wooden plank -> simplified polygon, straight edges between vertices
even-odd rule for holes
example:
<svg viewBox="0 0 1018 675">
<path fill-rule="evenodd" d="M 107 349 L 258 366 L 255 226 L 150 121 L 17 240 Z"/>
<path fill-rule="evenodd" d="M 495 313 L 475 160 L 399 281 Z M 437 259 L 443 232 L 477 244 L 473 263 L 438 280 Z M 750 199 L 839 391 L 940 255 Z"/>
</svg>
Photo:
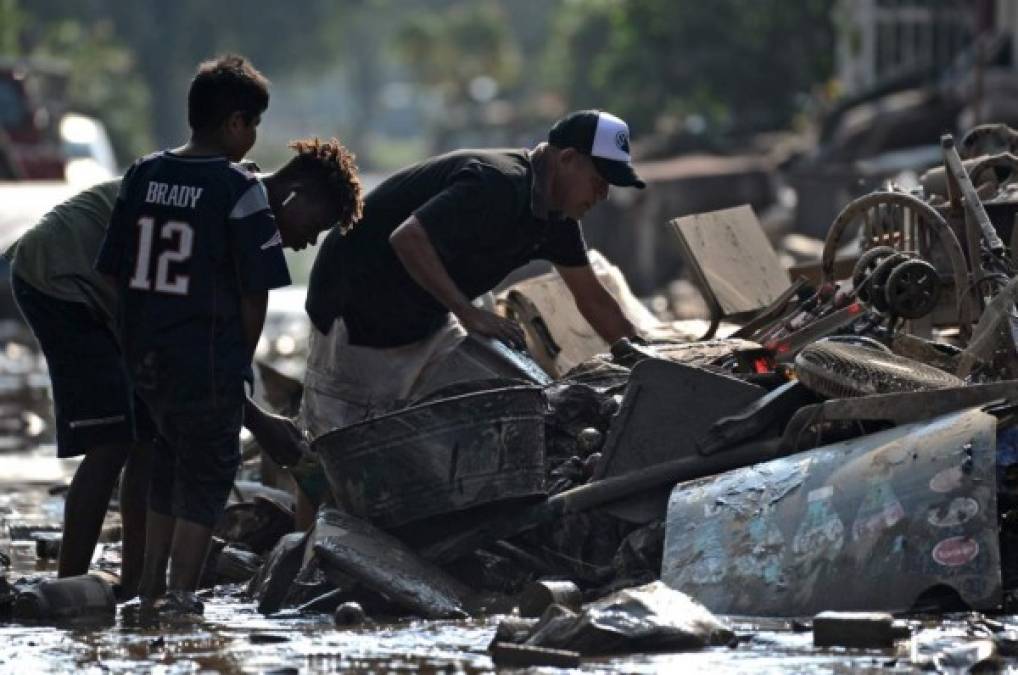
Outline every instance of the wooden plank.
<svg viewBox="0 0 1018 675">
<path fill-rule="evenodd" d="M 680 247 L 697 276 L 709 304 L 715 303 L 725 316 L 752 312 L 768 306 L 789 286 L 788 275 L 762 229 L 750 206 L 743 205 L 738 207 L 677 218 L 669 223 L 679 240 Z"/>
</svg>

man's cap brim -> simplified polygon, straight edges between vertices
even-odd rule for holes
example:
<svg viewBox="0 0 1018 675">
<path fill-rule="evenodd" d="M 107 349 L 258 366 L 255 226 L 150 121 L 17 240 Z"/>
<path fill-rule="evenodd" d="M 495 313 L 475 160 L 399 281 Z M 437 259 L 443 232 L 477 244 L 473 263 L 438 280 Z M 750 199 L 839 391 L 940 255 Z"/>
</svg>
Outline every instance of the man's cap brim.
<svg viewBox="0 0 1018 675">
<path fill-rule="evenodd" d="M 609 184 L 622 187 L 634 187 L 642 189 L 646 186 L 645 182 L 636 174 L 635 170 L 631 164 L 624 162 L 615 160 L 611 160 L 600 157 L 592 156 L 591 158 L 598 172 Z"/>
</svg>

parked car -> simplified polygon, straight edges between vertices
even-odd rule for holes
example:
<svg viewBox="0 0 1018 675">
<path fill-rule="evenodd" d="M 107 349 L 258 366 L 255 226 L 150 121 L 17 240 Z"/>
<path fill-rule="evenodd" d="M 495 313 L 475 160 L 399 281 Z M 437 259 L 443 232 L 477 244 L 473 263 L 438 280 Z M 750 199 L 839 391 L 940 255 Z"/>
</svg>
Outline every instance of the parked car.
<svg viewBox="0 0 1018 675">
<path fill-rule="evenodd" d="M 9 177 L 18 180 L 64 180 L 65 158 L 49 101 L 55 100 L 45 93 L 46 88 L 53 88 L 50 83 L 61 81 L 59 72 L 18 62 L 14 63 L 0 63 L 0 135 L 9 170 L 14 174 Z"/>
</svg>

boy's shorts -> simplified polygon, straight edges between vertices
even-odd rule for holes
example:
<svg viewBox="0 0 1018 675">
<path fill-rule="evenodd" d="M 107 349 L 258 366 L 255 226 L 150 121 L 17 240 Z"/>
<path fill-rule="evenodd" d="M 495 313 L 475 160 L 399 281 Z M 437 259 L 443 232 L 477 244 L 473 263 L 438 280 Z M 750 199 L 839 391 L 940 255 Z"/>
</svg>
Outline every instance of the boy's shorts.
<svg viewBox="0 0 1018 675">
<path fill-rule="evenodd" d="M 240 433 L 243 417 L 243 386 L 239 382 L 236 391 L 215 400 L 191 401 L 177 405 L 153 405 L 152 410 L 159 432 L 155 447 L 148 507 L 157 513 L 185 520 L 212 528 L 222 514 L 240 464 Z"/>
<path fill-rule="evenodd" d="M 85 303 L 62 300 L 39 291 L 13 273 L 11 283 L 16 302 L 38 341 L 48 364 L 56 422 L 57 456 L 63 458 L 81 455 L 93 448 L 150 439 L 154 434 L 154 427 L 143 404 L 134 396 L 116 339 L 108 328 Z"/>
</svg>

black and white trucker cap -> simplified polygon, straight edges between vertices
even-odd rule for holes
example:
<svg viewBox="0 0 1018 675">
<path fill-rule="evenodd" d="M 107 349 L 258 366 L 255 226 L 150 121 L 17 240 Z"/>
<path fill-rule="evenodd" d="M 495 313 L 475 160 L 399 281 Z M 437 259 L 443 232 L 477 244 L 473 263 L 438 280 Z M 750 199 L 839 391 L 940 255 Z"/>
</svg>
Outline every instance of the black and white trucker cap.
<svg viewBox="0 0 1018 675">
<path fill-rule="evenodd" d="M 555 123 L 549 132 L 548 141 L 551 145 L 561 148 L 573 148 L 590 156 L 599 173 L 610 184 L 620 186 L 644 188 L 646 183 L 638 177 L 631 163 L 628 126 L 623 120 L 609 113 L 596 110 L 585 110 L 570 113 Z"/>
</svg>

